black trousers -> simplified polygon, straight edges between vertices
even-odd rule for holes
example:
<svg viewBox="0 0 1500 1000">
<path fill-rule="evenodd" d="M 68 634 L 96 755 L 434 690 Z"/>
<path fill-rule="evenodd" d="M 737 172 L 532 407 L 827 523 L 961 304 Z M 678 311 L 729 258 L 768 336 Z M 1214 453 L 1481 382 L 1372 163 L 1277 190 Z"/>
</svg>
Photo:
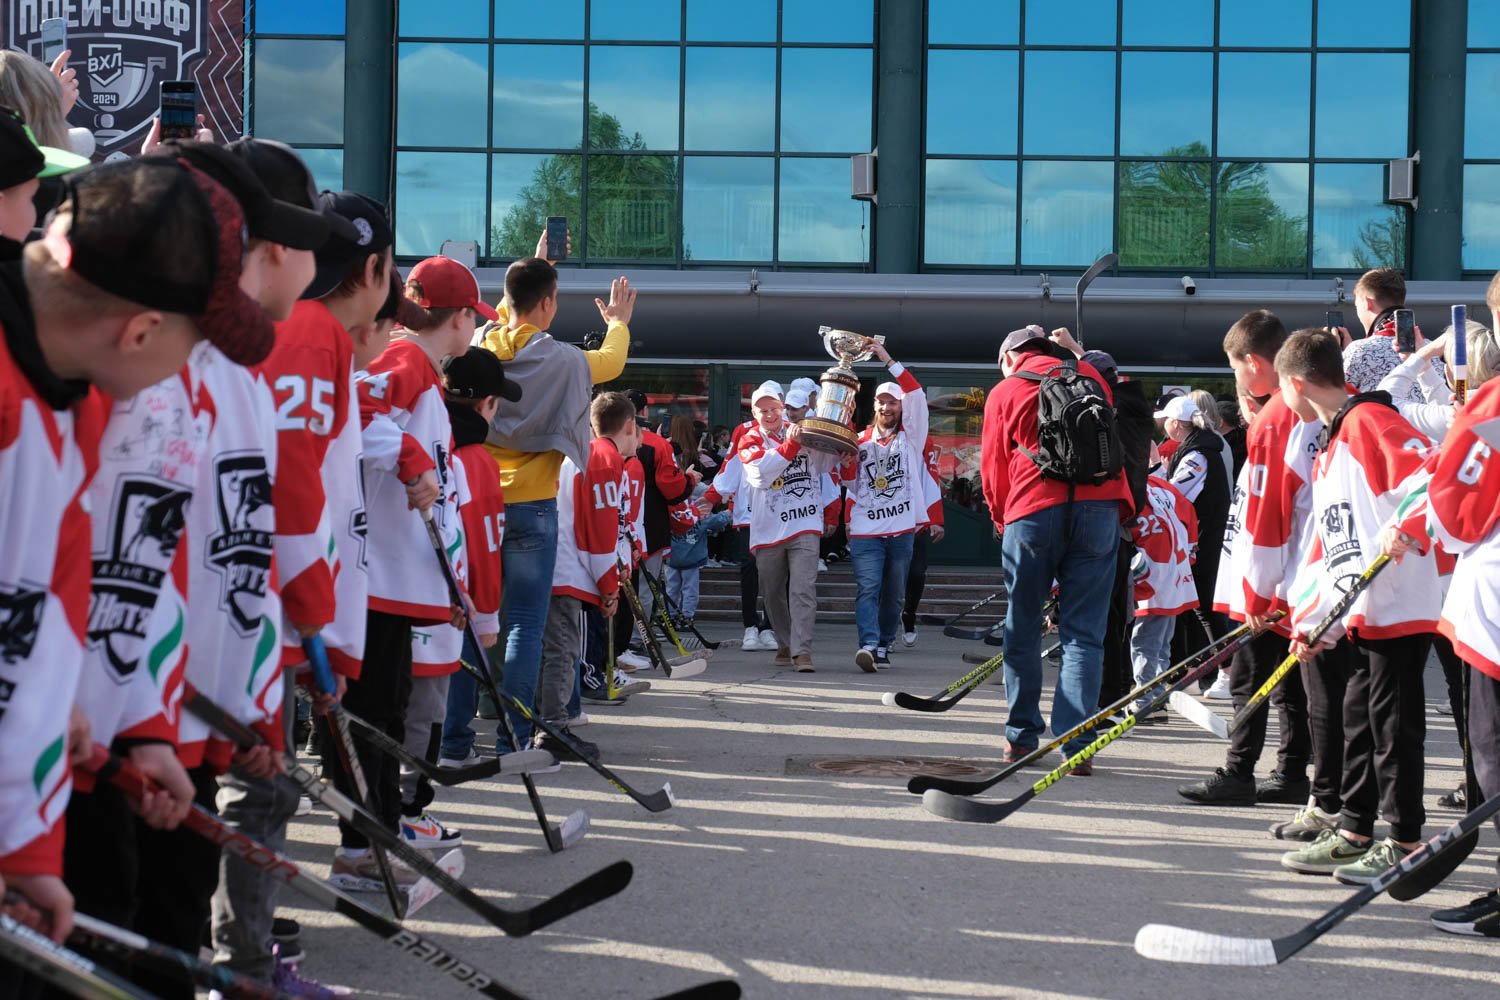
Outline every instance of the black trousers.
<svg viewBox="0 0 1500 1000">
<path fill-rule="evenodd" d="M 928 550 L 930 542 L 930 532 L 924 529 L 918 531 L 915 535 L 911 560 L 909 566 L 903 604 L 902 619 L 904 631 L 913 633 L 916 629 L 918 608 L 922 599 L 925 586 L 928 563 Z"/>
<path fill-rule="evenodd" d="M 754 554 L 750 549 L 749 527 L 735 527 L 735 534 L 738 544 L 742 623 L 745 628 L 755 627 L 761 630 L 769 629 L 769 620 L 763 609 L 758 609 L 760 604 L 758 568 Z"/>
<path fill-rule="evenodd" d="M 405 717 L 412 685 L 411 619 L 372 610 L 367 613 L 366 645 L 360 679 L 349 682 L 343 701 L 345 708 L 399 742 L 405 741 Z M 399 763 L 392 757 L 367 742 L 355 739 L 356 753 L 371 795 L 372 811 L 390 831 L 397 832 L 400 812 Z M 323 774 L 332 777 L 337 790 L 358 801 L 359 797 L 340 761 L 337 735 L 325 729 L 322 741 Z M 368 839 L 341 821 L 339 825 L 342 846 L 352 849 L 368 848 Z M 319 724 L 331 725 L 331 719 Z"/>
<path fill-rule="evenodd" d="M 1311 793 L 1316 805 L 1328 814 L 1341 813 L 1345 747 L 1344 706 L 1349 677 L 1352 648 L 1348 642 L 1340 642 L 1331 649 L 1322 651 L 1300 669 L 1307 700 L 1308 722 L 1312 748 L 1313 774 Z"/>
<path fill-rule="evenodd" d="M 1307 699 L 1300 672 L 1294 669 L 1273 690 L 1269 701 L 1277 707 L 1280 729 L 1276 771 L 1292 779 L 1304 776 L 1312 754 Z M 1231 662 L 1232 703 L 1237 714 L 1288 655 L 1290 641 L 1268 629 L 1236 652 Z M 1263 704 L 1238 731 L 1232 734 L 1225 767 L 1233 775 L 1245 779 L 1254 778 L 1254 769 L 1264 749 L 1270 710 Z"/>
<path fill-rule="evenodd" d="M 1130 645 L 1134 622 L 1134 586 L 1129 567 L 1138 548 L 1131 540 L 1122 536 L 1118 546 L 1115 572 L 1103 645 L 1102 673 L 1098 705 L 1102 708 L 1120 699 L 1134 687 Z"/>
<path fill-rule="evenodd" d="M 1500 793 L 1500 681 L 1470 666 L 1468 718 L 1470 744 L 1476 778 L 1479 785 L 1477 794 L 1471 793 L 1470 809 L 1481 801 Z M 1500 815 L 1494 821 L 1495 829 L 1500 833 Z M 1500 874 L 1500 856 L 1497 856 L 1497 874 Z"/>
<path fill-rule="evenodd" d="M 1439 635 L 1433 637 L 1433 647 L 1438 656 L 1442 668 L 1449 701 L 1455 724 L 1456 731 L 1461 742 L 1464 740 L 1466 728 L 1466 708 L 1463 695 L 1463 675 L 1467 667 L 1459 657 L 1446 637 Z"/>
<path fill-rule="evenodd" d="M 1425 721 L 1424 670 L 1431 647 L 1430 634 L 1388 639 L 1346 638 L 1353 651 L 1344 703 L 1345 749 L 1341 829 L 1372 837 L 1377 814 L 1390 824 L 1392 838 L 1403 843 L 1419 840 L 1426 813 L 1423 802 Z"/>
</svg>

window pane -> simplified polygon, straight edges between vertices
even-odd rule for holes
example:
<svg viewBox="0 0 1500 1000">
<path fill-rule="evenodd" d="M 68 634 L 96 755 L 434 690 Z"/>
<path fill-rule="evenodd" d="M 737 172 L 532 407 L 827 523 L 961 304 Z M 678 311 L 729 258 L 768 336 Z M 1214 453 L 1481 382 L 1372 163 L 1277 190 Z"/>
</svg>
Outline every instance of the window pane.
<svg viewBox="0 0 1500 1000">
<path fill-rule="evenodd" d="M 781 150 L 792 152 L 867 152 L 872 144 L 872 52 L 864 49 L 787 49 L 782 52 Z"/>
<path fill-rule="evenodd" d="M 1305 164 L 1228 163 L 1219 165 L 1216 186 L 1216 267 L 1223 268 L 1266 269 L 1301 269 L 1307 266 L 1306 228 L 1308 169 Z"/>
<path fill-rule="evenodd" d="M 1019 20 L 1020 0 L 928 0 L 928 40 L 930 44 L 980 44 L 1011 45 L 1019 43 Z"/>
<path fill-rule="evenodd" d="M 494 13 L 494 25 L 497 38 L 529 38 L 582 40 L 584 36 L 584 0 L 552 0 L 539 4 L 526 0 L 490 0 Z"/>
<path fill-rule="evenodd" d="M 588 223 L 585 235 L 585 253 L 592 258 L 647 259 L 673 259 L 676 255 L 678 221 L 677 198 L 677 159 L 673 156 L 591 155 L 588 160 Z"/>
<path fill-rule="evenodd" d="M 1412 12 L 1412 0 L 1318 0 L 1318 47 L 1381 48 L 1409 46 Z M 1469 14 L 1471 26 L 1475 14 Z"/>
<path fill-rule="evenodd" d="M 1113 247 L 1113 211 L 1114 167 L 1113 163 L 1066 161 L 1028 161 L 1023 166 L 1021 230 L 1023 265 L 1087 265 Z"/>
<path fill-rule="evenodd" d="M 1463 269 L 1492 271 L 1500 267 L 1500 165 L 1473 164 L 1464 166 L 1463 230 L 1464 238 L 1462 254 Z"/>
<path fill-rule="evenodd" d="M 581 144 L 583 111 L 583 46 L 505 44 L 494 46 L 494 83 L 493 88 L 494 142 L 496 146 L 577 148 Z"/>
<path fill-rule="evenodd" d="M 399 34 L 403 36 L 486 38 L 489 34 L 490 4 L 485 0 L 444 0 L 440 3 L 408 3 L 399 5 Z"/>
<path fill-rule="evenodd" d="M 1468 45 L 1472 48 L 1500 48 L 1500 7 L 1489 0 L 1468 0 L 1467 26 L 1468 30 Z"/>
<path fill-rule="evenodd" d="M 1025 61 L 1025 97 L 1023 150 L 1026 154 L 1083 155 L 1110 155 L 1114 153 L 1115 57 L 1114 52 L 1079 52 L 1041 51 L 1027 53 Z"/>
<path fill-rule="evenodd" d="M 1347 270 L 1366 270 L 1377 267 L 1404 267 L 1406 262 L 1406 208 L 1385 203 L 1385 167 L 1381 164 L 1321 164 L 1315 167 L 1314 202 L 1313 263 L 1314 268 L 1337 268 Z"/>
<path fill-rule="evenodd" d="M 342 149 L 317 149 L 299 148 L 298 152 L 313 174 L 315 184 L 318 190 L 340 190 L 344 189 L 343 174 L 343 161 L 344 155 Z"/>
<path fill-rule="evenodd" d="M 675 47 L 610 47 L 590 47 L 590 145 L 595 148 L 639 148 L 678 149 L 679 50 Z"/>
<path fill-rule="evenodd" d="M 1212 123 L 1213 55 L 1209 53 L 1128 52 L 1121 55 L 1120 147 L 1122 155 L 1184 155 L 1207 156 L 1211 150 Z"/>
<path fill-rule="evenodd" d="M 926 108 L 926 148 L 928 153 L 987 154 L 1015 154 L 1017 138 L 1017 101 L 1019 54 L 1013 51 L 931 50 L 928 56 Z"/>
<path fill-rule="evenodd" d="M 1322 53 L 1317 58 L 1316 155 L 1321 157 L 1386 158 L 1405 156 L 1408 151 L 1407 136 L 1410 56 L 1401 54 Z"/>
<path fill-rule="evenodd" d="M 748 150 L 773 150 L 775 145 L 775 88 L 776 52 L 770 48 L 689 47 L 687 51 L 684 125 L 685 147 L 691 149 Z"/>
<path fill-rule="evenodd" d="M 866 204 L 849 198 L 849 162 L 845 159 L 786 158 L 780 161 L 779 258 L 783 261 L 827 262 L 868 262 Z"/>
<path fill-rule="evenodd" d="M 343 35 L 345 28 L 345 5 L 341 3 L 322 3 L 310 4 L 302 0 L 258 0 L 254 7 L 255 29 L 257 33 L 288 34 L 330 34 Z"/>
<path fill-rule="evenodd" d="M 1307 54 L 1272 53 L 1226 53 L 1220 56 L 1218 156 L 1307 156 L 1309 147 L 1310 62 Z"/>
<path fill-rule="evenodd" d="M 1208 162 L 1124 162 L 1119 165 L 1120 188 L 1119 252 L 1121 264 L 1128 267 L 1169 267 L 1204 268 L 1209 262 L 1209 213 L 1212 172 Z"/>
<path fill-rule="evenodd" d="M 687 17 L 687 39 L 699 41 L 776 41 L 777 0 L 739 0 L 731 5 L 719 0 L 688 0 Z"/>
<path fill-rule="evenodd" d="M 679 40 L 681 35 L 681 0 L 592 0 L 590 7 L 590 37 L 594 39 L 627 40 Z"/>
<path fill-rule="evenodd" d="M 931 265 L 1012 265 L 1015 259 L 1016 207 L 1016 163 L 1011 161 L 947 160 L 935 159 L 926 163 L 924 227 L 924 260 Z"/>
<path fill-rule="evenodd" d="M 1060 3 L 1055 0 L 1028 0 L 1025 15 L 1025 41 L 1027 45 L 1065 45 L 1069 46 L 1114 45 L 1116 41 L 1117 0 L 1073 0 L 1067 3 Z"/>
<path fill-rule="evenodd" d="M 254 46 L 254 92 L 253 119 L 255 136 L 289 142 L 342 143 L 344 110 L 344 43 L 339 41 L 279 40 L 260 40 Z"/>
<path fill-rule="evenodd" d="M 775 161 L 768 157 L 687 157 L 684 166 L 683 215 L 684 259 L 698 261 L 721 260 L 770 261 L 773 251 L 774 177 Z"/>
<path fill-rule="evenodd" d="M 821 42 L 870 43 L 873 38 L 874 13 L 872 0 L 783 0 L 782 27 L 782 40 L 788 42 Z"/>
<path fill-rule="evenodd" d="M 1214 22 L 1214 6 L 1202 0 L 1123 0 L 1123 45 L 1211 46 L 1213 42 Z"/>
<path fill-rule="evenodd" d="M 581 249 L 581 208 L 580 194 L 581 156 L 576 153 L 560 154 L 504 154 L 491 157 L 491 183 L 489 256 L 518 257 L 531 255 L 548 216 L 568 217 L 576 255 Z"/>
<path fill-rule="evenodd" d="M 1311 0 L 1220 0 L 1220 45 L 1228 47 L 1308 47 L 1311 43 Z"/>
<path fill-rule="evenodd" d="M 1500 54 L 1472 54 L 1467 57 L 1464 142 L 1464 155 L 1468 158 L 1500 158 Z"/>
<path fill-rule="evenodd" d="M 485 221 L 485 155 L 477 153 L 401 152 L 396 153 L 396 255 L 424 257 L 437 254 L 444 240 L 482 240 Z"/>
<path fill-rule="evenodd" d="M 484 96 L 488 86 L 488 46 L 476 44 L 432 43 L 403 43 L 398 46 L 397 143 L 403 145 L 457 146 L 485 147 L 488 139 L 483 126 L 487 110 Z"/>
</svg>

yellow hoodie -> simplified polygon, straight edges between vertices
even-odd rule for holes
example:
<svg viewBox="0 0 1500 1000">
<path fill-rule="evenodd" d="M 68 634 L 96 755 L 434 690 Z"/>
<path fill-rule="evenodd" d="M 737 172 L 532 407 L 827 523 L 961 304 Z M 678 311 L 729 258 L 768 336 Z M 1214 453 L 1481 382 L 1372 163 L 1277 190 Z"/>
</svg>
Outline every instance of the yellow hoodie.
<svg viewBox="0 0 1500 1000">
<path fill-rule="evenodd" d="M 486 444 L 485 449 L 497 460 L 505 503 L 553 499 L 557 496 L 559 474 L 564 455 L 558 451 L 524 452 Z M 625 323 L 611 322 L 608 327 L 601 348 L 584 353 L 594 385 L 614 380 L 624 372 L 631 335 Z M 508 327 L 509 317 L 502 302 L 500 321 L 487 332 L 481 344 L 503 363 L 512 359 L 539 330 L 530 324 Z"/>
</svg>

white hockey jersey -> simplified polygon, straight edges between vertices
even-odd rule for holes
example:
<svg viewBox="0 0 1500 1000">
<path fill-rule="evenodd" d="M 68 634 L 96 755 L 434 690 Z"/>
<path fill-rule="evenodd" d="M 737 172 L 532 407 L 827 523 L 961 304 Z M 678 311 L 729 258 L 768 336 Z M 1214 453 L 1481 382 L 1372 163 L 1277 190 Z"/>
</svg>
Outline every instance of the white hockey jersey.
<svg viewBox="0 0 1500 1000">
<path fill-rule="evenodd" d="M 629 481 L 619 449 L 609 439 L 595 437 L 591 443 L 587 469 L 580 470 L 567 458 L 562 465 L 558 487 L 558 547 L 552 586 L 552 594 L 572 596 L 590 604 L 599 604 L 603 595 L 614 593 L 618 588 L 617 542 L 629 511 L 621 488 Z"/>
<path fill-rule="evenodd" d="M 1135 616 L 1173 616 L 1199 606 L 1192 570 L 1198 543 L 1197 511 L 1182 492 L 1167 480 L 1153 475 L 1147 479 L 1147 504 L 1136 517 L 1132 527 L 1132 535 L 1137 548 L 1131 567 L 1134 586 Z"/>
<path fill-rule="evenodd" d="M 897 362 L 888 368 L 905 393 L 900 427 L 889 438 L 881 439 L 872 425 L 859 435 L 858 450 L 842 466 L 840 477 L 847 487 L 847 522 L 849 537 L 877 537 L 909 533 L 927 521 L 925 452 L 928 436 L 928 406 L 925 392 L 912 374 Z"/>
<path fill-rule="evenodd" d="M 740 443 L 739 458 L 743 467 L 744 482 L 742 488 L 748 487 L 751 505 L 750 546 L 752 551 L 782 543 L 800 535 L 811 533 L 821 534 L 825 523 L 824 507 L 837 501 L 837 494 L 826 495 L 825 483 L 837 460 L 831 455 L 806 449 L 782 436 L 769 434 L 758 425 L 743 436 Z"/>
</svg>

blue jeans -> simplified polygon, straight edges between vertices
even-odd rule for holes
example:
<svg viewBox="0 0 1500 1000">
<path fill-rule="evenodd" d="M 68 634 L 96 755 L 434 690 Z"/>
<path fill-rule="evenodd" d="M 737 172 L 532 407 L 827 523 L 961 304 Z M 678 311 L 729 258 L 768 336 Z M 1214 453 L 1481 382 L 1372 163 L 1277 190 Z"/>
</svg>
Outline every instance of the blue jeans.
<svg viewBox="0 0 1500 1000">
<path fill-rule="evenodd" d="M 1058 583 L 1062 662 L 1054 697 L 1051 723 L 1054 734 L 1065 733 L 1096 713 L 1102 671 L 1103 641 L 1120 532 L 1120 504 L 1114 501 L 1077 501 L 1048 508 L 1007 524 L 1002 539 L 1002 567 L 1008 595 L 1004 671 L 1009 709 L 1005 738 L 1023 750 L 1036 747 L 1046 728 L 1040 709 L 1042 674 L 1040 647 L 1043 608 L 1054 580 Z M 1094 737 L 1086 733 L 1069 742 L 1064 749 L 1069 755 L 1085 748 Z M 1071 517 L 1071 538 L 1065 537 Z"/>
<path fill-rule="evenodd" d="M 471 725 L 477 711 L 479 681 L 463 667 L 449 676 L 447 707 L 443 725 L 441 757 L 452 759 L 464 759 L 474 745 L 475 733 Z M 469 638 L 465 636 L 461 655 L 464 661 L 489 671 L 488 657 L 474 647 Z M 502 735 L 497 738 L 499 754 L 508 751 Z"/>
<path fill-rule="evenodd" d="M 907 575 L 912 556 L 915 532 L 907 532 L 902 534 L 878 537 L 854 537 L 849 539 L 849 551 L 857 587 L 855 612 L 859 643 L 863 647 L 889 647 L 900 629 Z"/>
<path fill-rule="evenodd" d="M 542 651 L 542 633 L 547 617 L 556 558 L 558 534 L 557 503 L 555 499 L 506 504 L 506 528 L 502 549 L 503 618 L 500 643 L 504 648 L 502 692 L 534 710 Z M 509 712 L 522 748 L 528 745 L 532 732 L 532 724 L 507 705 L 500 708 Z"/>
<path fill-rule="evenodd" d="M 683 569 L 667 566 L 665 570 L 665 581 L 667 595 L 671 603 L 681 615 L 689 619 L 694 618 L 699 604 L 701 567 L 697 566 Z"/>
<path fill-rule="evenodd" d="M 1136 686 L 1146 683 L 1166 671 L 1171 665 L 1171 643 L 1175 629 L 1176 617 L 1171 615 L 1148 615 L 1135 618 L 1130 644 L 1134 675 Z M 1145 708 L 1148 703 L 1161 694 L 1162 689 L 1157 686 L 1136 700 L 1133 707 L 1137 711 Z"/>
</svg>

